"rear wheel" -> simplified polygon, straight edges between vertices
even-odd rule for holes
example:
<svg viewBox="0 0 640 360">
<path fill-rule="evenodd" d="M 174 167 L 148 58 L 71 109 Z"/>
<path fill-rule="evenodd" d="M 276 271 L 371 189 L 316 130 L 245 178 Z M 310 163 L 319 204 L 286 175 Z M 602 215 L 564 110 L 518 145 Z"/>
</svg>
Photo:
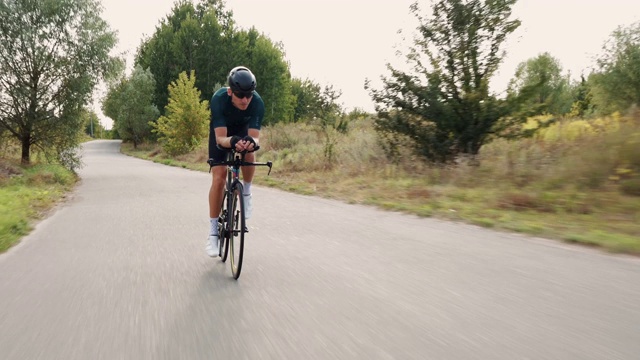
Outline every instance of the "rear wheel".
<svg viewBox="0 0 640 360">
<path fill-rule="evenodd" d="M 230 230 L 228 234 L 228 250 L 230 254 L 232 275 L 236 279 L 238 279 L 242 268 L 244 244 L 245 214 L 243 194 L 243 185 L 238 181 L 233 188 L 231 205 L 230 210 L 230 214 L 228 228 Z"/>
</svg>

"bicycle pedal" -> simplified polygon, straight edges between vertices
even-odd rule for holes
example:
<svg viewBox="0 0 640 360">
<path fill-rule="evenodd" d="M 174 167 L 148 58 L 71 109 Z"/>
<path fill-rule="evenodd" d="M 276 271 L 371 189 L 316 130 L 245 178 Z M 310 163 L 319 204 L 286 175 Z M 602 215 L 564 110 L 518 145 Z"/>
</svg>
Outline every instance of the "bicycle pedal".
<svg viewBox="0 0 640 360">
<path fill-rule="evenodd" d="M 244 226 L 243 231 L 244 233 L 248 233 L 249 231 L 247 226 Z"/>
</svg>

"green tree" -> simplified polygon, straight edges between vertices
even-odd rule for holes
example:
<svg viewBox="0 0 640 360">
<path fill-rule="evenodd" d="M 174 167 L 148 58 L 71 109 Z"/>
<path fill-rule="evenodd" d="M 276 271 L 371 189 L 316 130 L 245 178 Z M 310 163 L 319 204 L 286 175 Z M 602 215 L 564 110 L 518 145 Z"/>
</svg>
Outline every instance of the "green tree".
<svg viewBox="0 0 640 360">
<path fill-rule="evenodd" d="M 129 78 L 123 78 L 118 82 L 111 85 L 102 104 L 102 109 L 104 114 L 112 119 L 114 123 L 114 128 L 122 140 L 127 141 L 132 141 L 134 148 L 150 136 L 151 132 L 150 121 L 155 121 L 159 116 L 159 112 L 157 108 L 153 103 L 153 90 L 155 87 L 155 81 L 150 71 L 137 65 Z"/>
<path fill-rule="evenodd" d="M 98 115 L 94 111 L 85 109 L 81 114 L 83 132 L 88 135 L 94 138 L 103 138 L 104 131 L 104 127 L 100 123 Z"/>
<path fill-rule="evenodd" d="M 318 107 L 318 119 L 322 126 L 323 127 L 331 127 L 340 132 L 346 132 L 347 128 L 346 118 L 344 115 L 344 111 L 342 105 L 338 103 L 338 99 L 342 96 L 342 91 L 335 89 L 333 85 L 326 85 L 320 95 Z"/>
<path fill-rule="evenodd" d="M 94 0 L 60 0 L 56 1 L 32 0 L 0 1 L 0 126 L 20 142 L 22 147 L 21 160 L 24 165 L 30 163 L 32 145 L 39 148 L 48 156 L 54 156 L 67 167 L 73 169 L 79 165 L 79 159 L 74 150 L 78 145 L 82 111 L 89 102 L 95 85 L 121 65 L 119 60 L 108 55 L 117 42 L 115 34 L 100 16 L 102 8 L 99 2 Z"/>
<path fill-rule="evenodd" d="M 324 138 L 324 142 L 323 151 L 327 167 L 333 166 L 333 162 L 335 155 L 335 147 L 341 134 L 347 133 L 348 127 L 348 117 L 345 115 L 341 105 L 337 102 L 342 93 L 341 91 L 337 90 L 331 85 L 327 85 L 320 95 L 319 102 L 319 111 L 317 120 Z"/>
<path fill-rule="evenodd" d="M 519 21 L 510 19 L 512 7 L 517 0 L 487 0 L 483 1 L 441 0 L 433 3 L 431 16 L 424 18 L 417 3 L 411 6 L 411 12 L 419 19 L 418 34 L 407 56 L 407 61 L 414 71 L 406 72 L 387 65 L 391 73 L 391 78 L 382 77 L 384 85 L 382 90 L 372 89 L 369 80 L 365 85 L 374 100 L 377 114 L 376 127 L 386 143 L 387 149 L 392 155 L 403 142 L 408 142 L 421 155 L 433 161 L 441 162 L 450 160 L 458 154 L 476 154 L 485 142 L 497 122 L 510 111 L 507 102 L 501 101 L 489 93 L 489 80 L 495 73 L 504 55 L 503 44 L 508 35 L 520 25 Z"/>
<path fill-rule="evenodd" d="M 150 69 L 156 81 L 154 102 L 163 112 L 168 102 L 168 85 L 177 78 L 181 72 L 194 70 L 199 74 L 197 86 L 201 91 L 203 98 L 210 99 L 214 91 L 214 84 L 225 82 L 227 72 L 232 68 L 231 61 L 234 57 L 230 52 L 230 44 L 225 38 L 232 33 L 234 24 L 230 13 L 224 10 L 224 1 L 201 1 L 196 8 L 192 2 L 183 0 L 175 3 L 171 13 L 162 20 L 151 37 L 142 41 L 138 49 L 135 59 L 135 64 Z"/>
<path fill-rule="evenodd" d="M 291 91 L 295 101 L 294 100 L 295 105 L 292 118 L 294 122 L 310 122 L 315 119 L 319 118 L 323 115 L 323 111 L 328 110 L 328 105 L 323 110 L 323 103 L 326 103 L 331 94 L 327 94 L 326 90 L 323 94 L 323 89 L 321 85 L 309 79 L 301 80 L 303 79 L 294 78 L 291 82 Z M 337 105 L 335 109 L 340 108 Z M 329 90 L 333 89 L 331 86 Z"/>
<path fill-rule="evenodd" d="M 581 117 L 583 117 L 593 112 L 591 89 L 590 85 L 583 75 L 581 75 L 581 81 L 574 86 L 573 91 L 574 94 L 572 107 L 571 111 L 571 115 Z"/>
<path fill-rule="evenodd" d="M 162 109 L 166 106 L 168 99 L 167 87 L 173 79 L 177 78 L 179 73 L 178 69 L 183 68 L 172 58 L 176 52 L 173 45 L 174 31 L 173 27 L 168 23 L 170 19 L 164 19 L 156 28 L 154 35 L 150 38 L 142 41 L 138 49 L 134 62 L 135 66 L 139 66 L 150 70 L 154 77 L 156 85 L 153 92 L 154 96 L 153 101 L 157 108 Z M 173 11 L 176 12 L 179 10 L 179 5 L 175 4 Z"/>
<path fill-rule="evenodd" d="M 339 126 L 346 127 L 341 122 L 344 110 L 342 105 L 337 102 L 343 93 L 332 85 L 326 85 L 324 88 L 319 84 L 309 79 L 302 80 L 294 77 L 291 82 L 291 91 L 294 98 L 295 106 L 293 112 L 293 122 L 318 122 L 325 126 Z"/>
<path fill-rule="evenodd" d="M 535 91 L 527 95 L 529 99 L 523 105 L 531 108 L 534 115 L 546 113 L 559 115 L 568 113 L 571 109 L 572 101 L 572 97 L 569 76 L 562 74 L 562 67 L 558 59 L 546 52 L 519 64 L 516 69 L 514 78 L 510 81 L 507 92 L 512 96 L 516 96 L 521 93 L 524 89 L 535 87 Z"/>
<path fill-rule="evenodd" d="M 297 78 L 293 78 L 291 81 L 291 91 L 295 101 L 292 119 L 293 122 L 299 122 L 311 119 L 316 116 L 316 112 L 319 102 L 321 87 L 309 79 L 304 80 Z"/>
<path fill-rule="evenodd" d="M 626 110 L 632 105 L 640 105 L 640 21 L 627 27 L 618 27 L 603 46 L 603 52 L 597 60 L 597 70 L 589 78 L 592 88 L 593 101 L 599 113 L 604 114 Z"/>
<path fill-rule="evenodd" d="M 164 151 L 171 155 L 178 155 L 187 153 L 195 149 L 207 135 L 208 131 L 209 111 L 209 102 L 206 100 L 200 101 L 200 91 L 195 87 L 196 79 L 194 71 L 191 72 L 189 77 L 184 71 L 179 76 L 177 80 L 170 84 L 168 90 L 170 95 L 168 104 L 165 110 L 165 116 L 161 116 L 156 123 L 151 122 L 152 131 L 159 135 L 159 140 L 163 147 Z"/>
<path fill-rule="evenodd" d="M 187 70 L 195 70 L 198 75 L 196 82 L 197 88 L 201 90 L 201 95 L 203 99 L 211 99 L 212 95 L 217 89 L 217 84 L 223 82 L 228 71 L 225 57 L 220 55 L 227 46 L 224 42 L 224 33 L 229 31 L 226 27 L 226 23 L 232 21 L 227 19 L 230 15 L 222 9 L 211 11 L 212 5 L 199 11 L 200 19 L 199 45 L 196 52 L 197 56 L 196 62 L 197 66 Z M 217 56 L 210 56 L 215 53 Z"/>
<path fill-rule="evenodd" d="M 238 61 L 242 62 L 252 70 L 257 80 L 257 90 L 265 102 L 265 117 L 263 123 L 267 125 L 276 123 L 281 121 L 288 122 L 292 120 L 295 106 L 295 99 L 291 92 L 291 80 L 288 63 L 284 59 L 284 50 L 281 43 L 275 43 L 258 32 L 254 27 L 247 31 L 239 31 L 234 37 L 240 41 L 236 45 L 239 52 Z"/>
<path fill-rule="evenodd" d="M 294 98 L 291 93 L 290 77 L 288 64 L 284 59 L 282 44 L 273 42 L 254 28 L 247 30 L 237 29 L 231 12 L 224 10 L 224 2 L 215 0 L 202 1 L 196 6 L 187 1 L 179 1 L 174 7 L 171 14 L 162 21 L 152 36 L 141 43 L 137 51 L 135 63 L 151 70 L 157 82 L 154 103 L 163 110 L 168 102 L 168 86 L 181 72 L 194 70 L 198 75 L 196 86 L 201 92 L 202 99 L 209 100 L 217 89 L 215 84 L 225 84 L 227 74 L 233 67 L 241 65 L 249 67 L 256 76 L 258 83 L 257 90 L 265 102 L 266 110 L 264 124 L 291 120 L 293 116 Z"/>
</svg>

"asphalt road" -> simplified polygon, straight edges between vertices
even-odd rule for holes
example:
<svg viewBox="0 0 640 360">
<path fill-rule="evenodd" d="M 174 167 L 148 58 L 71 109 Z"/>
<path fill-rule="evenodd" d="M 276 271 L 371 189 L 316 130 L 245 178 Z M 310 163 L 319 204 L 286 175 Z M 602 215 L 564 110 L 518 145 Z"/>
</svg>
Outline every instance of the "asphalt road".
<svg viewBox="0 0 640 360">
<path fill-rule="evenodd" d="M 0 256 L 0 359 L 455 359 L 607 359 L 640 359 L 640 260 L 467 225 L 421 218 L 254 186 L 254 216 L 251 220 L 242 275 L 237 282 L 231 276 L 229 265 L 205 256 L 204 245 L 208 229 L 207 195 L 210 174 L 156 164 L 120 154 L 118 141 L 96 141 L 85 144 L 81 184 L 68 200 L 15 247 Z M 256 176 L 266 176 L 266 169 L 259 169 Z"/>
</svg>

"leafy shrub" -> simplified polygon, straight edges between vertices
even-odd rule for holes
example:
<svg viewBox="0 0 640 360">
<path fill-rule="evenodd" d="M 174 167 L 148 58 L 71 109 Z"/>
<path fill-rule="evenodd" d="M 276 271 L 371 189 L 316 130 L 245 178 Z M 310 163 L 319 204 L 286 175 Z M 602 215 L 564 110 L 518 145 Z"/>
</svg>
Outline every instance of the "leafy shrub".
<svg viewBox="0 0 640 360">
<path fill-rule="evenodd" d="M 178 80 L 171 83 L 169 87 L 169 102 L 165 109 L 166 116 L 161 116 L 156 123 L 150 122 L 150 124 L 153 128 L 152 132 L 159 134 L 159 141 L 162 145 L 164 151 L 171 155 L 178 155 L 185 154 L 196 149 L 207 135 L 209 114 L 209 101 L 200 101 L 201 92 L 195 87 L 195 74 L 192 70 L 189 77 L 185 72 L 180 73 Z"/>
<path fill-rule="evenodd" d="M 636 178 L 624 180 L 620 182 L 620 188 L 621 192 L 628 195 L 639 196 L 640 196 L 640 177 L 636 177 Z"/>
</svg>

